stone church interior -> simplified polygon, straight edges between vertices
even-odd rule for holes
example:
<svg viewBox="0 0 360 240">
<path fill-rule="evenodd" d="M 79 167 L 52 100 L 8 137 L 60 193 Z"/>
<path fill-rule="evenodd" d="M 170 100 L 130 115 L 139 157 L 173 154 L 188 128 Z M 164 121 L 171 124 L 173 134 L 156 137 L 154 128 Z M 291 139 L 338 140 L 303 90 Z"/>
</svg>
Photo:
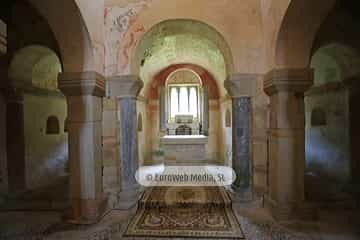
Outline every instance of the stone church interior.
<svg viewBox="0 0 360 240">
<path fill-rule="evenodd" d="M 0 239 L 136 239 L 290 239 L 345 240 L 360 239 L 360 149 L 358 145 L 360 112 L 356 107 L 360 100 L 360 3 L 356 0 L 87 0 L 1 0 L 0 5 Z M 197 171 L 214 172 L 218 175 L 221 169 L 229 170 L 232 183 L 187 185 L 175 178 L 181 172 L 189 177 Z M 168 177 L 166 183 L 160 185 L 158 176 Z M 142 180 L 151 181 L 155 179 L 156 185 L 145 185 Z"/>
</svg>

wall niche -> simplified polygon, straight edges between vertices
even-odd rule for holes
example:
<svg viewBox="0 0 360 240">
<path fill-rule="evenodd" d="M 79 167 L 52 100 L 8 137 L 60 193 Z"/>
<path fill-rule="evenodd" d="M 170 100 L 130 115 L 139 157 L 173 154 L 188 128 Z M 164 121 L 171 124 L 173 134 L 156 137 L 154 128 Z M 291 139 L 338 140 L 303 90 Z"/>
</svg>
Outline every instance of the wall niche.
<svg viewBox="0 0 360 240">
<path fill-rule="evenodd" d="M 50 135 L 59 134 L 60 132 L 60 126 L 58 118 L 55 116 L 49 116 L 46 123 L 46 134 Z"/>
</svg>

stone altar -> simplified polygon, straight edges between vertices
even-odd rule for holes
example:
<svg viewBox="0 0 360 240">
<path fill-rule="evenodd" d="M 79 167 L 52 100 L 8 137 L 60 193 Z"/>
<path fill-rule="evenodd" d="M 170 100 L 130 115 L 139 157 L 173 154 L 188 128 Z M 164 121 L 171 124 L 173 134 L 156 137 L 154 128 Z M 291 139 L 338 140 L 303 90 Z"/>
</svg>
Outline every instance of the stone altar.
<svg viewBox="0 0 360 240">
<path fill-rule="evenodd" d="M 161 138 L 161 144 L 163 145 L 164 151 L 165 165 L 197 165 L 206 164 L 207 157 L 206 156 L 206 145 L 208 141 L 208 137 L 201 135 L 185 135 L 181 136 L 181 135 L 176 136 L 168 135 Z"/>
</svg>

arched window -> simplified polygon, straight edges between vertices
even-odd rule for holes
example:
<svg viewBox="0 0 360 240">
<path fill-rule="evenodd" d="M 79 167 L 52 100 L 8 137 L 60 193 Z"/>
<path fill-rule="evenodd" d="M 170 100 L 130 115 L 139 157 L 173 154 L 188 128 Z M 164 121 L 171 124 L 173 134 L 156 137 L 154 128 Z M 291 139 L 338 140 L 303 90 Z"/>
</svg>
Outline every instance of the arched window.
<svg viewBox="0 0 360 240">
<path fill-rule="evenodd" d="M 170 101 L 170 117 L 174 119 L 176 115 L 191 115 L 195 118 L 197 118 L 199 114 L 198 103 L 199 90 L 199 86 L 197 85 L 170 85 L 169 87 L 170 95 L 169 93 Z"/>
<path fill-rule="evenodd" d="M 231 114 L 229 109 L 227 109 L 225 115 L 225 127 L 231 127 Z"/>
<path fill-rule="evenodd" d="M 180 69 L 175 71 L 169 75 L 166 81 L 166 85 L 168 108 L 168 122 L 173 122 L 178 120 L 174 119 L 178 116 L 184 117 L 185 116 L 190 117 L 191 115 L 193 121 L 199 121 L 201 116 L 200 112 L 201 92 L 202 87 L 201 84 L 201 79 L 199 75 L 193 71 L 189 69 Z"/>
<path fill-rule="evenodd" d="M 314 108 L 311 114 L 311 126 L 322 126 L 326 125 L 327 121 L 326 118 L 326 114 L 323 109 L 319 108 Z"/>
<path fill-rule="evenodd" d="M 137 125 L 139 126 L 137 126 L 138 132 L 142 132 L 143 128 L 143 125 L 142 116 L 140 112 L 138 115 Z"/>
<path fill-rule="evenodd" d="M 178 95 L 178 89 L 176 88 L 171 88 L 170 92 L 171 114 L 171 118 L 174 118 L 177 113 L 178 115 L 179 110 Z"/>
<path fill-rule="evenodd" d="M 189 103 L 188 88 L 186 87 L 180 87 L 179 96 L 179 113 L 182 114 L 188 114 L 189 112 Z"/>
<path fill-rule="evenodd" d="M 57 117 L 55 116 L 49 116 L 47 120 L 46 127 L 46 134 L 59 134 L 60 132 L 59 121 Z"/>
<path fill-rule="evenodd" d="M 189 111 L 191 115 L 193 115 L 194 118 L 196 118 L 198 114 L 198 110 L 197 95 L 197 91 L 196 87 L 190 87 L 189 100 Z"/>
</svg>

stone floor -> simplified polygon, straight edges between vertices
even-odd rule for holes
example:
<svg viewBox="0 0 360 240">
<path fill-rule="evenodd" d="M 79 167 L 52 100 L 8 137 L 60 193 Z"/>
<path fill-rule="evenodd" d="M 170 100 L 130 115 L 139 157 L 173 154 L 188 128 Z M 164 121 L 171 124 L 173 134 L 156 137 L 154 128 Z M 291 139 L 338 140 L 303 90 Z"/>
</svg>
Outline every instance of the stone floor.
<svg viewBox="0 0 360 240">
<path fill-rule="evenodd" d="M 240 203 L 235 203 L 234 209 L 240 222 L 246 238 L 250 240 L 287 239 L 336 240 L 351 240 L 360 239 L 360 211 L 348 210 L 321 210 L 319 213 L 319 220 L 315 222 L 288 222 L 280 224 L 274 222 L 265 209 L 261 208 L 243 208 Z M 135 212 L 135 208 L 129 211 L 111 211 L 97 224 L 90 226 L 76 226 L 62 222 L 61 214 L 59 212 L 45 211 L 31 212 L 33 211 L 10 211 L 0 212 L 0 239 L 50 239 L 57 240 L 64 239 L 68 240 L 75 239 L 93 240 L 108 239 L 121 239 L 121 234 L 124 230 L 130 217 Z"/>
<path fill-rule="evenodd" d="M 67 176 L 58 179 L 51 184 L 47 186 L 41 187 L 35 189 L 8 195 L 6 196 L 0 197 L 0 210 L 17 211 L 21 210 L 26 211 L 35 209 L 38 210 L 57 211 L 61 211 L 69 207 L 70 203 L 68 195 L 69 189 L 69 181 Z"/>
</svg>

